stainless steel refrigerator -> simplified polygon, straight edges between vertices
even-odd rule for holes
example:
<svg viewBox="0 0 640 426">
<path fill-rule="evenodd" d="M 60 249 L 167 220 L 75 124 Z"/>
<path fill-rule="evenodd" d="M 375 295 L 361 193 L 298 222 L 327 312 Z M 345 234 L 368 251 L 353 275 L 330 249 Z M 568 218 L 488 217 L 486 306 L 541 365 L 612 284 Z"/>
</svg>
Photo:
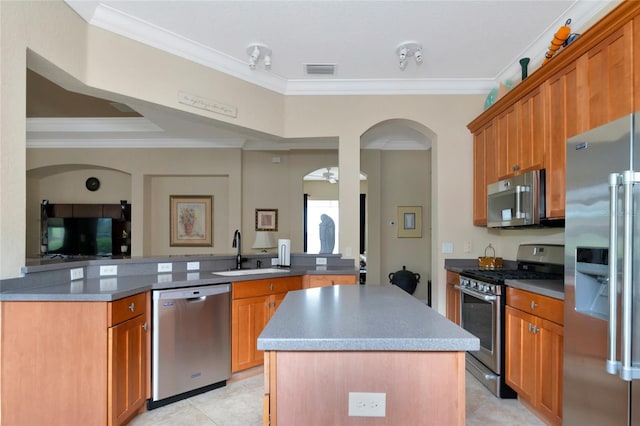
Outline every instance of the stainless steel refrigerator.
<svg viewBox="0 0 640 426">
<path fill-rule="evenodd" d="M 565 295 L 563 425 L 629 425 L 640 426 L 640 218 L 636 212 L 640 210 L 640 116 L 633 114 L 569 139 L 567 144 L 565 250 Z"/>
</svg>

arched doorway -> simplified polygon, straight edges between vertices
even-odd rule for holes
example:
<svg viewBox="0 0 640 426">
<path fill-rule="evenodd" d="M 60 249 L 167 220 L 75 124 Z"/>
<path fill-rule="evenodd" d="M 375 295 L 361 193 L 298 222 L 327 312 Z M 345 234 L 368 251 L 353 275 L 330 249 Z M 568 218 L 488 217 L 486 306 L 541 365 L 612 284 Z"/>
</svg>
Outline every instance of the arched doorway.
<svg viewBox="0 0 640 426">
<path fill-rule="evenodd" d="M 431 148 L 436 138 L 435 133 L 425 126 L 415 121 L 404 119 L 391 119 L 376 124 L 361 135 L 361 170 L 368 176 L 367 219 L 367 282 L 388 283 L 388 274 L 398 270 L 405 266 L 411 271 L 419 273 L 422 277 L 414 296 L 422 300 L 427 300 L 427 283 L 432 276 L 431 259 L 432 249 L 431 226 L 432 195 L 431 188 Z M 422 222 L 419 236 L 406 237 L 398 234 L 398 212 L 400 207 L 419 208 Z"/>
</svg>

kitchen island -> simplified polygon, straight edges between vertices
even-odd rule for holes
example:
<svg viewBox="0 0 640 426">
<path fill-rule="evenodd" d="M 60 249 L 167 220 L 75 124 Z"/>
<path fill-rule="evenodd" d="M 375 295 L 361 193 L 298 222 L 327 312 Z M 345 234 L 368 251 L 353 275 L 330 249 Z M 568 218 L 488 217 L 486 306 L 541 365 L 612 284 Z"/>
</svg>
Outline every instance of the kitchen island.
<svg viewBox="0 0 640 426">
<path fill-rule="evenodd" d="M 465 425 L 465 350 L 479 350 L 479 340 L 396 286 L 390 285 L 367 285 L 363 286 L 335 286 L 289 292 L 285 299 L 258 339 L 258 349 L 265 350 L 265 381 L 264 424 L 347 425 Z M 377 398 L 376 402 L 361 402 L 370 397 Z M 362 411 L 360 416 L 354 416 L 354 409 Z M 354 393 L 374 393 L 370 395 L 349 394 Z"/>
</svg>

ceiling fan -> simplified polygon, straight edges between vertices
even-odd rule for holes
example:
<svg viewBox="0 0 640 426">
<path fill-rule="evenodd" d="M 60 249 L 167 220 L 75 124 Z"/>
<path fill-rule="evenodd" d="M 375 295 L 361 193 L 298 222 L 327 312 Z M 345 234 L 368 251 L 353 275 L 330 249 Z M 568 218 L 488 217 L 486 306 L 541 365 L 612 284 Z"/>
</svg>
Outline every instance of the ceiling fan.
<svg viewBox="0 0 640 426">
<path fill-rule="evenodd" d="M 331 172 L 330 168 L 327 168 L 327 171 L 322 174 L 324 175 L 322 175 L 325 180 L 332 184 L 334 184 L 338 182 L 337 178 L 334 173 Z"/>
</svg>

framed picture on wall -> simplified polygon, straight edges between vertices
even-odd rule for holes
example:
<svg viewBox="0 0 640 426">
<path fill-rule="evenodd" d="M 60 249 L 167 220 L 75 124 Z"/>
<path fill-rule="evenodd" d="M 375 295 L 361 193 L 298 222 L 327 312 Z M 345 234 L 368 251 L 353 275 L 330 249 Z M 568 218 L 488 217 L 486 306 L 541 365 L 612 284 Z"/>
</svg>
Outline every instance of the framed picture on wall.
<svg viewBox="0 0 640 426">
<path fill-rule="evenodd" d="M 278 231 L 278 209 L 255 209 L 255 231 Z"/>
<path fill-rule="evenodd" d="M 422 206 L 399 206 L 397 214 L 398 230 L 398 238 L 422 238 Z"/>
<path fill-rule="evenodd" d="M 213 216 L 212 212 L 213 202 L 213 196 L 186 196 L 170 195 L 170 246 L 182 246 L 186 247 L 205 246 L 213 246 L 212 236 Z"/>
</svg>

